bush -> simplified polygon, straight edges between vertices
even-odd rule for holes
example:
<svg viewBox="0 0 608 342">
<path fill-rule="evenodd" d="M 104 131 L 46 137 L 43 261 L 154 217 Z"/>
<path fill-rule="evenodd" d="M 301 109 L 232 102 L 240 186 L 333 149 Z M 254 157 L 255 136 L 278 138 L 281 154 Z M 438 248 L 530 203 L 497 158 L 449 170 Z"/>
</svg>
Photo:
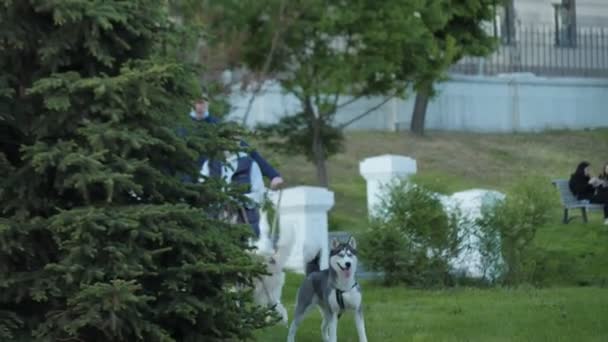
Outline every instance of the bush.
<svg viewBox="0 0 608 342">
<path fill-rule="evenodd" d="M 495 244 L 500 244 L 500 248 L 504 262 L 500 281 L 505 284 L 516 284 L 534 281 L 533 277 L 536 272 L 537 264 L 542 257 L 536 249 L 533 242 L 538 228 L 547 222 L 549 210 L 554 204 L 549 180 L 542 177 L 528 177 L 515 185 L 507 194 L 506 199 L 491 207 L 482 208 L 482 216 L 477 222 L 483 232 L 482 243 L 485 253 L 495 249 Z M 496 241 L 492 237 L 496 235 L 500 236 L 500 241 Z"/>
<path fill-rule="evenodd" d="M 415 286 L 438 286 L 447 285 L 451 281 L 448 262 L 458 251 L 459 240 L 458 235 L 459 212 L 447 215 L 440 201 L 431 191 L 421 186 L 411 185 L 404 181 L 399 181 L 387 187 L 385 194 L 372 219 L 369 230 L 363 234 L 361 241 L 362 258 L 371 268 L 384 272 L 384 280 L 385 284 L 403 283 Z"/>
</svg>

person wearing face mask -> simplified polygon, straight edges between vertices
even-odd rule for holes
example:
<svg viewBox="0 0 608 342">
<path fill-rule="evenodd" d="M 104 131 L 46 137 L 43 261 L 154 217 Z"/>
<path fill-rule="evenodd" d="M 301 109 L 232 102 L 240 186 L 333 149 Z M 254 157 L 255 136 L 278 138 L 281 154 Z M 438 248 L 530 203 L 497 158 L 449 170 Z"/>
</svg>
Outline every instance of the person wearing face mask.
<svg viewBox="0 0 608 342">
<path fill-rule="evenodd" d="M 583 160 L 577 167 L 575 171 L 571 176 L 569 182 L 569 187 L 573 195 L 579 200 L 587 200 L 591 203 L 600 204 L 604 204 L 604 224 L 608 226 L 608 202 L 602 192 L 597 190 L 602 186 L 603 182 L 601 182 L 599 178 L 590 176 L 590 163 Z"/>
<path fill-rule="evenodd" d="M 267 177 L 270 181 L 270 188 L 274 190 L 281 187 L 284 183 L 284 181 L 280 174 L 255 150 L 249 153 L 249 157 L 257 164 L 263 176 Z M 198 123 L 205 124 L 215 124 L 220 123 L 218 119 L 210 114 L 208 108 L 208 98 L 203 92 L 200 98 L 195 101 L 194 107 L 189 114 L 192 120 Z M 247 147 L 249 146 L 246 142 L 241 140 L 239 144 L 243 147 Z M 201 168 L 207 158 L 203 157 L 199 160 Z"/>
</svg>

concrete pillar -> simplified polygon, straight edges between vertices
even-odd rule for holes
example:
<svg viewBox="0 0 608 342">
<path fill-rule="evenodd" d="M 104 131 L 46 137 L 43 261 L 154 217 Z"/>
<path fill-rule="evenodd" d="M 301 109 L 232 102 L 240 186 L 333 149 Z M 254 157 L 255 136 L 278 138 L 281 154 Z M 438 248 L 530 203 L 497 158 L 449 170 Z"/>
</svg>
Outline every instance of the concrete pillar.
<svg viewBox="0 0 608 342">
<path fill-rule="evenodd" d="M 370 157 L 360 162 L 360 173 L 366 181 L 367 185 L 367 197 L 368 213 L 372 215 L 381 198 L 384 186 L 392 181 L 399 179 L 405 179 L 411 175 L 416 173 L 417 169 L 417 165 L 416 160 L 405 156 L 393 155 L 380 155 L 382 156 Z"/>
<path fill-rule="evenodd" d="M 308 186 L 299 186 L 283 190 L 279 210 L 279 226 L 281 230 L 292 229 L 295 237 L 295 244 L 292 253 L 287 262 L 286 267 L 297 272 L 303 272 L 305 261 L 313 259 L 317 252 L 321 251 L 320 268 L 325 269 L 329 267 L 328 233 L 328 211 L 334 206 L 334 193 L 325 188 Z M 275 193 L 270 199 L 276 204 L 279 195 Z"/>
</svg>

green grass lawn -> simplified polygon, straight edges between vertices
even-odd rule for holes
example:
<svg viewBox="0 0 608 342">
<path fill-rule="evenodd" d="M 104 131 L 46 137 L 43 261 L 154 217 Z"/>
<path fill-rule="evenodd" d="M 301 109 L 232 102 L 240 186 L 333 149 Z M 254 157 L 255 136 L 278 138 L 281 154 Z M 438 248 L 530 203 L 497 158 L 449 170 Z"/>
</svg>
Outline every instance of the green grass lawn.
<svg viewBox="0 0 608 342">
<path fill-rule="evenodd" d="M 548 341 L 608 341 L 608 289 L 592 287 L 539 289 L 528 287 L 513 289 L 483 289 L 457 288 L 442 290 L 416 290 L 404 288 L 387 288 L 369 283 L 363 283 L 366 326 L 369 341 L 395 342 L 414 341 Z M 320 341 L 320 313 L 313 309 L 298 330 L 297 341 Z M 358 341 L 352 312 L 340 318 L 338 330 L 339 342 Z M 283 297 L 291 319 L 293 314 L 295 292 L 302 278 L 300 275 L 290 274 L 287 279 Z M 279 325 L 257 332 L 257 341 L 286 341 L 287 327 Z"/>
<path fill-rule="evenodd" d="M 542 257 L 536 269 L 540 281 L 532 286 L 509 289 L 497 288 L 491 289 L 455 288 L 444 290 L 417 290 L 399 287 L 387 288 L 371 283 L 364 283 L 367 328 L 369 341 L 608 341 L 608 227 L 603 225 L 601 212 L 591 212 L 589 223 L 583 224 L 579 218 L 567 225 L 561 223 L 562 213 L 556 190 L 554 197 L 546 199 L 555 203 L 550 222 L 539 228 L 534 243 Z M 334 191 L 336 203 L 330 214 L 330 229 L 356 233 L 367 229 L 366 187 L 359 171 L 359 162 L 365 158 L 385 154 L 398 154 L 416 158 L 419 172 L 414 179 L 435 191 L 448 194 L 472 188 L 493 189 L 504 192 L 516 181 L 529 175 L 544 175 L 548 182 L 539 186 L 551 187 L 549 180 L 555 178 L 568 178 L 580 160 L 589 160 L 596 175 L 608 160 L 608 129 L 587 131 L 558 131 L 539 134 L 474 134 L 429 132 L 428 136 L 420 138 L 407 133 L 355 132 L 346 134 L 345 151 L 329 160 L 330 189 Z M 290 185 L 315 185 L 314 166 L 300 157 L 272 156 Z M 320 341 L 320 314 L 314 310 L 299 330 L 298 341 Z M 293 301 L 301 276 L 289 274 L 283 297 L 292 319 Z M 352 314 L 341 318 L 339 330 L 340 341 L 357 341 Z M 258 341 L 284 341 L 287 331 L 285 327 L 277 326 L 258 332 Z"/>
</svg>

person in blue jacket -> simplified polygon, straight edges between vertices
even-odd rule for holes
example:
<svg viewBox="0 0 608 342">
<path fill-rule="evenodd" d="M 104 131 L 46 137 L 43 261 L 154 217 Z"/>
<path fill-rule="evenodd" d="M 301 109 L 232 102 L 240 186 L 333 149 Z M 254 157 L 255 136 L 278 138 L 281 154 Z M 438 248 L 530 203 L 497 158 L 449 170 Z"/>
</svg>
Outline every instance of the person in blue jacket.
<svg viewBox="0 0 608 342">
<path fill-rule="evenodd" d="M 236 214 L 237 222 L 243 224 L 249 224 L 256 239 L 260 238 L 260 215 L 259 210 L 263 204 L 264 198 L 265 188 L 261 171 L 256 162 L 248 154 L 241 152 L 232 152 L 224 151 L 226 159 L 223 163 L 218 163 L 211 160 L 205 161 L 201 170 L 201 175 L 200 182 L 204 182 L 207 177 L 223 178 L 228 183 L 236 184 L 242 186 L 243 194 L 246 198 Z"/>
<path fill-rule="evenodd" d="M 249 156 L 256 162 L 260 169 L 263 176 L 267 177 L 270 181 L 270 189 L 277 189 L 283 185 L 284 181 L 280 174 L 255 150 L 250 152 Z M 190 114 L 191 119 L 197 122 L 209 124 L 215 124 L 219 123 L 219 120 L 210 114 L 208 108 L 208 98 L 203 92 L 200 98 L 194 103 L 194 107 Z M 201 168 L 206 160 L 206 158 L 202 157 L 199 165 Z M 240 143 L 242 147 L 248 147 L 249 145 L 245 142 L 241 140 Z"/>
</svg>

